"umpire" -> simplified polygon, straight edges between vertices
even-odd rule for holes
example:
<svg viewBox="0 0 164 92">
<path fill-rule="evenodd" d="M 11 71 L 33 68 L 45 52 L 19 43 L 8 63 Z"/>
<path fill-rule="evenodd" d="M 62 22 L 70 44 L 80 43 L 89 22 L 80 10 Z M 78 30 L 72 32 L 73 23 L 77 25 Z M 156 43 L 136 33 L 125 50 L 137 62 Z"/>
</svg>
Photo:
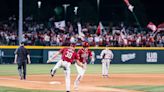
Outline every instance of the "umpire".
<svg viewBox="0 0 164 92">
<path fill-rule="evenodd" d="M 28 60 L 29 65 L 31 63 L 30 58 L 29 52 L 24 46 L 24 42 L 21 42 L 19 47 L 15 50 L 15 56 L 14 63 L 16 64 L 17 62 L 18 66 L 18 72 L 21 80 L 26 80 L 26 65 Z M 22 71 L 22 67 L 23 69 L 23 74 Z"/>
</svg>

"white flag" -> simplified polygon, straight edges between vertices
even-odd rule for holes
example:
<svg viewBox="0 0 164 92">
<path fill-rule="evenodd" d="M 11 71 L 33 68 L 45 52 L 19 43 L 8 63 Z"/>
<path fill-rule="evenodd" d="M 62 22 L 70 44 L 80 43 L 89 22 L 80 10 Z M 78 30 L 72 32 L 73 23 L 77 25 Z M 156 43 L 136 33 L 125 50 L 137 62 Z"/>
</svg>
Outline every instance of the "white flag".
<svg viewBox="0 0 164 92">
<path fill-rule="evenodd" d="M 64 20 L 62 21 L 56 22 L 54 23 L 56 27 L 56 28 L 63 29 L 66 25 Z"/>
<path fill-rule="evenodd" d="M 84 37 L 85 36 L 83 32 L 82 33 L 82 28 L 80 23 L 79 22 L 77 23 L 78 29 L 78 33 L 80 37 Z"/>
<path fill-rule="evenodd" d="M 128 7 L 128 8 L 132 13 L 133 11 L 134 6 L 132 6 L 129 2 L 129 0 L 124 0 L 124 1 Z"/>
<path fill-rule="evenodd" d="M 151 29 L 154 33 L 157 29 L 156 25 L 151 22 L 149 22 L 149 25 L 148 23 L 147 28 Z"/>
</svg>

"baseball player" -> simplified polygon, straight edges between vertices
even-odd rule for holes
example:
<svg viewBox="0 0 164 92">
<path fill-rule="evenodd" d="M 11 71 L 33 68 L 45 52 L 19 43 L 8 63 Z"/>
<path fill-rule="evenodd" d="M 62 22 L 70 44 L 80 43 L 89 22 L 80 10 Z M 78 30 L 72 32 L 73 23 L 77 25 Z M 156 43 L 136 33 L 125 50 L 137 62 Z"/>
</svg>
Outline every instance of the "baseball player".
<svg viewBox="0 0 164 92">
<path fill-rule="evenodd" d="M 86 42 L 83 43 L 83 48 L 79 49 L 77 53 L 78 59 L 79 57 L 79 62 L 82 64 L 84 64 L 82 65 L 86 67 L 83 67 L 79 66 L 76 62 L 75 64 L 78 74 L 74 82 L 74 90 L 78 90 L 78 87 L 79 83 L 83 76 L 86 70 L 88 58 L 89 56 L 92 62 L 93 57 L 92 59 L 92 55 L 91 52 L 88 48 L 89 46 L 90 45 Z"/>
<path fill-rule="evenodd" d="M 53 58 L 50 59 L 46 62 L 48 63 L 52 62 L 57 56 L 58 54 L 62 54 L 62 59 L 57 62 L 57 63 L 53 68 L 52 70 L 51 68 L 51 73 L 50 71 L 52 78 L 56 72 L 57 69 L 59 68 L 63 68 L 64 70 L 65 76 L 66 88 L 66 92 L 70 92 L 70 70 L 71 72 L 70 67 L 72 62 L 73 62 L 76 58 L 78 62 L 79 62 L 77 58 L 78 58 L 76 53 L 75 50 L 75 44 L 71 44 L 70 47 L 66 48 L 68 47 L 62 49 L 55 54 Z M 79 66 L 84 67 L 82 64 L 78 63 Z"/>
<path fill-rule="evenodd" d="M 93 50 L 92 52 L 92 61 L 91 59 L 90 64 L 94 64 L 95 60 L 95 54 Z"/>
<path fill-rule="evenodd" d="M 110 63 L 114 56 L 112 51 L 108 49 L 110 48 L 106 47 L 103 51 L 102 49 L 101 55 L 100 55 L 102 59 L 101 63 L 102 61 L 102 75 L 103 77 L 107 77 L 108 79 L 109 75 L 108 77 L 109 71 L 109 69 Z"/>
<path fill-rule="evenodd" d="M 31 63 L 30 58 L 30 56 L 28 51 L 24 46 L 24 42 L 21 42 L 19 48 L 17 48 L 15 52 L 15 56 L 14 63 L 16 64 L 17 62 L 18 66 L 18 71 L 20 78 L 20 80 L 26 80 L 26 65 L 28 60 L 29 65 Z M 23 69 L 23 74 L 22 71 L 22 67 Z"/>
</svg>

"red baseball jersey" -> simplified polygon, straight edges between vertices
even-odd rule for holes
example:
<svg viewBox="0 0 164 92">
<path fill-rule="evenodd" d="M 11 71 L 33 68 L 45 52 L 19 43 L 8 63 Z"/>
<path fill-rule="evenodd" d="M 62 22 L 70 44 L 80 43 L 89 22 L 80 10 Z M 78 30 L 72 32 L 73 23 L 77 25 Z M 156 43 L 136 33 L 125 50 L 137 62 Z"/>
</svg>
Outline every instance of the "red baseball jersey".
<svg viewBox="0 0 164 92">
<path fill-rule="evenodd" d="M 89 50 L 85 50 L 82 48 L 83 49 L 79 49 L 77 53 L 78 58 L 80 62 L 84 63 L 88 61 L 88 57 L 92 57 L 92 54 L 90 50 L 88 49 Z"/>
<path fill-rule="evenodd" d="M 72 63 L 76 58 L 77 60 L 77 54 L 74 49 L 70 48 L 64 48 L 62 49 L 58 52 L 62 53 L 62 60 Z"/>
</svg>

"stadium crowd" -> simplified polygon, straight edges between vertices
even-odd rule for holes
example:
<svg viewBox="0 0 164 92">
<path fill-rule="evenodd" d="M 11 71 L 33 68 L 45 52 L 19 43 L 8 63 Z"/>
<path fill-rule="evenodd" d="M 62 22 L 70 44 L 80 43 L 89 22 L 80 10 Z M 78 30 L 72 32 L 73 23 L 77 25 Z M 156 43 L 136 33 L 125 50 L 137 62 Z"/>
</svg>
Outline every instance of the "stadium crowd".
<svg viewBox="0 0 164 92">
<path fill-rule="evenodd" d="M 53 17 L 49 19 L 50 20 L 44 23 L 43 22 L 38 23 L 34 21 L 32 17 L 28 17 L 24 20 L 23 33 L 23 39 L 22 39 L 27 45 L 31 45 L 52 46 L 67 46 L 71 43 L 76 43 L 77 46 L 81 46 L 83 41 L 87 41 L 92 46 L 107 46 L 105 45 L 112 46 L 120 47 L 124 46 L 141 47 L 163 47 L 164 45 L 164 37 L 163 35 L 158 33 L 159 34 L 154 33 L 148 29 L 146 28 L 142 28 L 142 32 L 139 28 L 132 25 L 126 26 L 122 23 L 114 25 L 108 27 L 104 27 L 104 28 L 101 33 L 97 34 L 97 25 L 90 23 L 84 23 L 82 27 L 82 32 L 84 35 L 82 36 L 78 34 L 78 28 L 76 24 L 74 23 L 68 22 L 66 23 L 66 27 L 64 29 L 58 28 L 57 29 L 55 25 L 54 24 L 55 19 Z M 13 17 L 9 17 L 8 21 L 2 22 L 0 22 L 0 45 L 17 45 L 18 43 L 18 27 L 17 20 L 14 15 Z"/>
</svg>

